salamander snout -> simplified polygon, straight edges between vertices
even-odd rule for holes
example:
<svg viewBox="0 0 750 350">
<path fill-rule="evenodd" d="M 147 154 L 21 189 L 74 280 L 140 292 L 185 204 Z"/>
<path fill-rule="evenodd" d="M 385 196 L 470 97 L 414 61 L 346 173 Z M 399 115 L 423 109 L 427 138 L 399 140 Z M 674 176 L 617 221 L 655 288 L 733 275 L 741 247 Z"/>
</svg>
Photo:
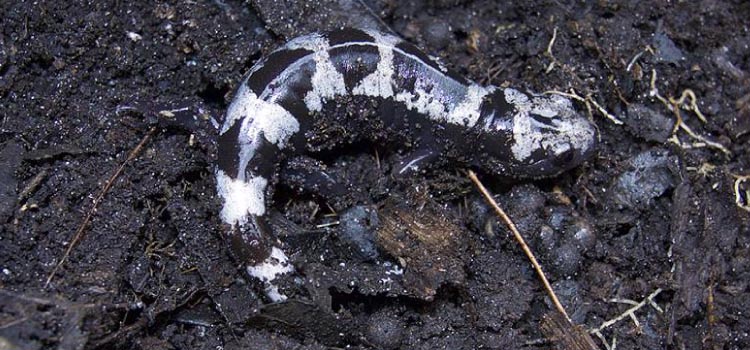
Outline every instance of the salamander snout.
<svg viewBox="0 0 750 350">
<path fill-rule="evenodd" d="M 553 176 L 580 165 L 594 153 L 597 139 L 596 128 L 589 120 L 575 111 L 570 100 L 558 95 L 535 95 L 508 88 L 496 92 L 492 97 L 496 109 L 491 121 L 485 121 L 485 134 L 482 141 L 486 153 L 482 162 L 484 169 L 500 175 L 535 178 Z"/>
</svg>

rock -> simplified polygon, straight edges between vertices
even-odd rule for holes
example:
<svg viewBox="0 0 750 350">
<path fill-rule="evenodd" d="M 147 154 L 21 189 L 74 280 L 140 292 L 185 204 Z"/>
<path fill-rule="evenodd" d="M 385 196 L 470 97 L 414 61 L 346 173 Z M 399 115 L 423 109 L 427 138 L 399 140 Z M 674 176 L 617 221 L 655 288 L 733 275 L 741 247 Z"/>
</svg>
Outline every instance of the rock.
<svg viewBox="0 0 750 350">
<path fill-rule="evenodd" d="M 669 189 L 674 188 L 676 180 L 671 169 L 672 165 L 677 162 L 677 158 L 669 154 L 667 150 L 655 148 L 644 152 L 636 156 L 628 161 L 629 168 L 616 179 L 610 191 L 615 202 L 621 206 L 627 208 L 643 208 L 651 205 L 654 199 L 662 195 Z"/>
<path fill-rule="evenodd" d="M 639 137 L 648 141 L 652 141 L 661 143 L 665 142 L 671 135 L 675 120 L 665 116 L 661 113 L 656 111 L 645 105 L 638 103 L 628 104 L 627 112 L 623 117 L 623 121 L 630 131 L 630 132 Z"/>
</svg>

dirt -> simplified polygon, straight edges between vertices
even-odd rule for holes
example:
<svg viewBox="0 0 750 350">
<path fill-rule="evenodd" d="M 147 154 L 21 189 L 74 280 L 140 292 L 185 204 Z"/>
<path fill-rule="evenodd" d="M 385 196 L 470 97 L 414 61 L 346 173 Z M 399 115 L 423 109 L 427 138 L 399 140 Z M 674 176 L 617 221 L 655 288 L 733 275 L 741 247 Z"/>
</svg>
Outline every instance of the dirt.
<svg viewBox="0 0 750 350">
<path fill-rule="evenodd" d="M 296 34 L 360 22 L 391 29 L 474 81 L 579 95 L 576 107 L 595 121 L 602 136 L 597 155 L 580 167 L 554 178 L 511 182 L 491 174 L 480 174 L 529 242 L 573 322 L 593 332 L 598 348 L 728 349 L 750 349 L 750 226 L 748 185 L 741 176 L 750 174 L 750 64 L 749 3 L 740 1 L 664 2 L 526 2 L 522 4 L 463 0 L 342 2 L 336 1 L 234 1 L 147 3 L 108 0 L 92 2 L 1 2 L 0 47 L 0 349 L 182 348 L 325 349 L 335 348 L 384 349 L 554 348 L 560 345 L 539 327 L 552 306 L 528 261 L 461 170 L 446 166 L 406 179 L 393 179 L 388 172 L 409 148 L 366 144 L 324 155 L 330 170 L 358 190 L 356 199 L 328 205 L 323 197 L 296 193 L 282 183 L 274 201 L 274 221 L 302 277 L 285 279 L 282 289 L 293 296 L 288 302 L 268 305 L 259 283 L 248 278 L 224 243 L 212 170 L 216 155 L 214 119 L 220 121 L 239 79 L 262 55 Z M 189 127 L 168 117 L 184 108 L 192 118 Z M 432 225 L 427 233 L 409 225 L 423 219 Z"/>
</svg>

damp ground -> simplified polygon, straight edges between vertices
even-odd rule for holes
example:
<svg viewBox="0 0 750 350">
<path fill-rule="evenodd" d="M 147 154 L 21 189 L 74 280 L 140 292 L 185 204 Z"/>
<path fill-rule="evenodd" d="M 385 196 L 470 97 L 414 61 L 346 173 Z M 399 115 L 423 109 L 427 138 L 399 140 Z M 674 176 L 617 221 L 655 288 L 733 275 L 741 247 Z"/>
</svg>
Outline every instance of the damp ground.
<svg viewBox="0 0 750 350">
<path fill-rule="evenodd" d="M 297 34 L 356 24 L 389 28 L 466 77 L 481 83 L 566 94 L 597 124 L 602 139 L 596 156 L 578 168 L 551 179 L 509 181 L 494 174 L 479 174 L 529 242 L 573 322 L 590 332 L 600 350 L 616 345 L 617 349 L 749 349 L 750 265 L 749 153 L 750 129 L 750 5 L 740 1 L 641 3 L 621 1 L 591 3 L 534 1 L 514 6 L 492 1 L 341 2 L 337 1 L 227 1 L 156 3 L 99 0 L 87 5 L 69 2 L 3 2 L 0 54 L 0 349 L 186 348 L 325 349 L 349 347 L 363 349 L 549 349 L 559 345 L 545 326 L 553 307 L 525 256 L 474 188 L 463 169 L 445 165 L 411 178 L 392 177 L 391 170 L 409 151 L 408 145 L 361 142 L 319 155 L 331 173 L 357 191 L 344 199 L 295 192 L 289 183 L 278 185 L 272 219 L 300 274 L 283 282 L 282 289 L 292 296 L 286 303 L 269 304 L 259 283 L 249 279 L 225 246 L 212 168 L 216 158 L 214 120 L 220 120 L 242 75 L 268 51 Z M 181 112 L 195 118 L 187 126 L 170 117 Z"/>
</svg>

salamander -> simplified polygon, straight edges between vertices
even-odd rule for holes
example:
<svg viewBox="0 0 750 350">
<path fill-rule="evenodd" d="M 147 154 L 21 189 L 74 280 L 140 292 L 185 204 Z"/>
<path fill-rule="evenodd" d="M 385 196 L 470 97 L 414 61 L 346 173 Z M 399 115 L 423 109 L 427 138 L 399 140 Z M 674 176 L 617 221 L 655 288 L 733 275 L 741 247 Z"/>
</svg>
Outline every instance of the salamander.
<svg viewBox="0 0 750 350">
<path fill-rule="evenodd" d="M 234 254 L 245 263 L 250 274 L 267 282 L 292 270 L 285 253 L 272 239 L 274 235 L 266 221 L 272 190 L 277 180 L 280 163 L 290 157 L 315 152 L 319 140 L 345 141 L 321 126 L 333 123 L 327 120 L 326 106 L 349 98 L 374 101 L 376 115 L 356 116 L 340 123 L 339 128 L 366 128 L 372 132 L 359 133 L 382 136 L 388 142 L 401 142 L 408 138 L 416 150 L 414 158 L 404 163 L 399 172 L 417 168 L 436 159 L 477 168 L 487 173 L 516 178 L 536 178 L 553 176 L 577 166 L 592 154 L 597 140 L 596 128 L 589 120 L 576 112 L 568 99 L 558 95 L 540 95 L 516 89 L 481 85 L 471 82 L 445 67 L 410 43 L 396 36 L 375 31 L 346 28 L 322 33 L 314 33 L 293 39 L 261 59 L 252 67 L 238 87 L 219 132 L 217 167 L 215 171 L 218 194 L 224 203 L 219 216 L 229 229 L 228 236 Z"/>
</svg>

